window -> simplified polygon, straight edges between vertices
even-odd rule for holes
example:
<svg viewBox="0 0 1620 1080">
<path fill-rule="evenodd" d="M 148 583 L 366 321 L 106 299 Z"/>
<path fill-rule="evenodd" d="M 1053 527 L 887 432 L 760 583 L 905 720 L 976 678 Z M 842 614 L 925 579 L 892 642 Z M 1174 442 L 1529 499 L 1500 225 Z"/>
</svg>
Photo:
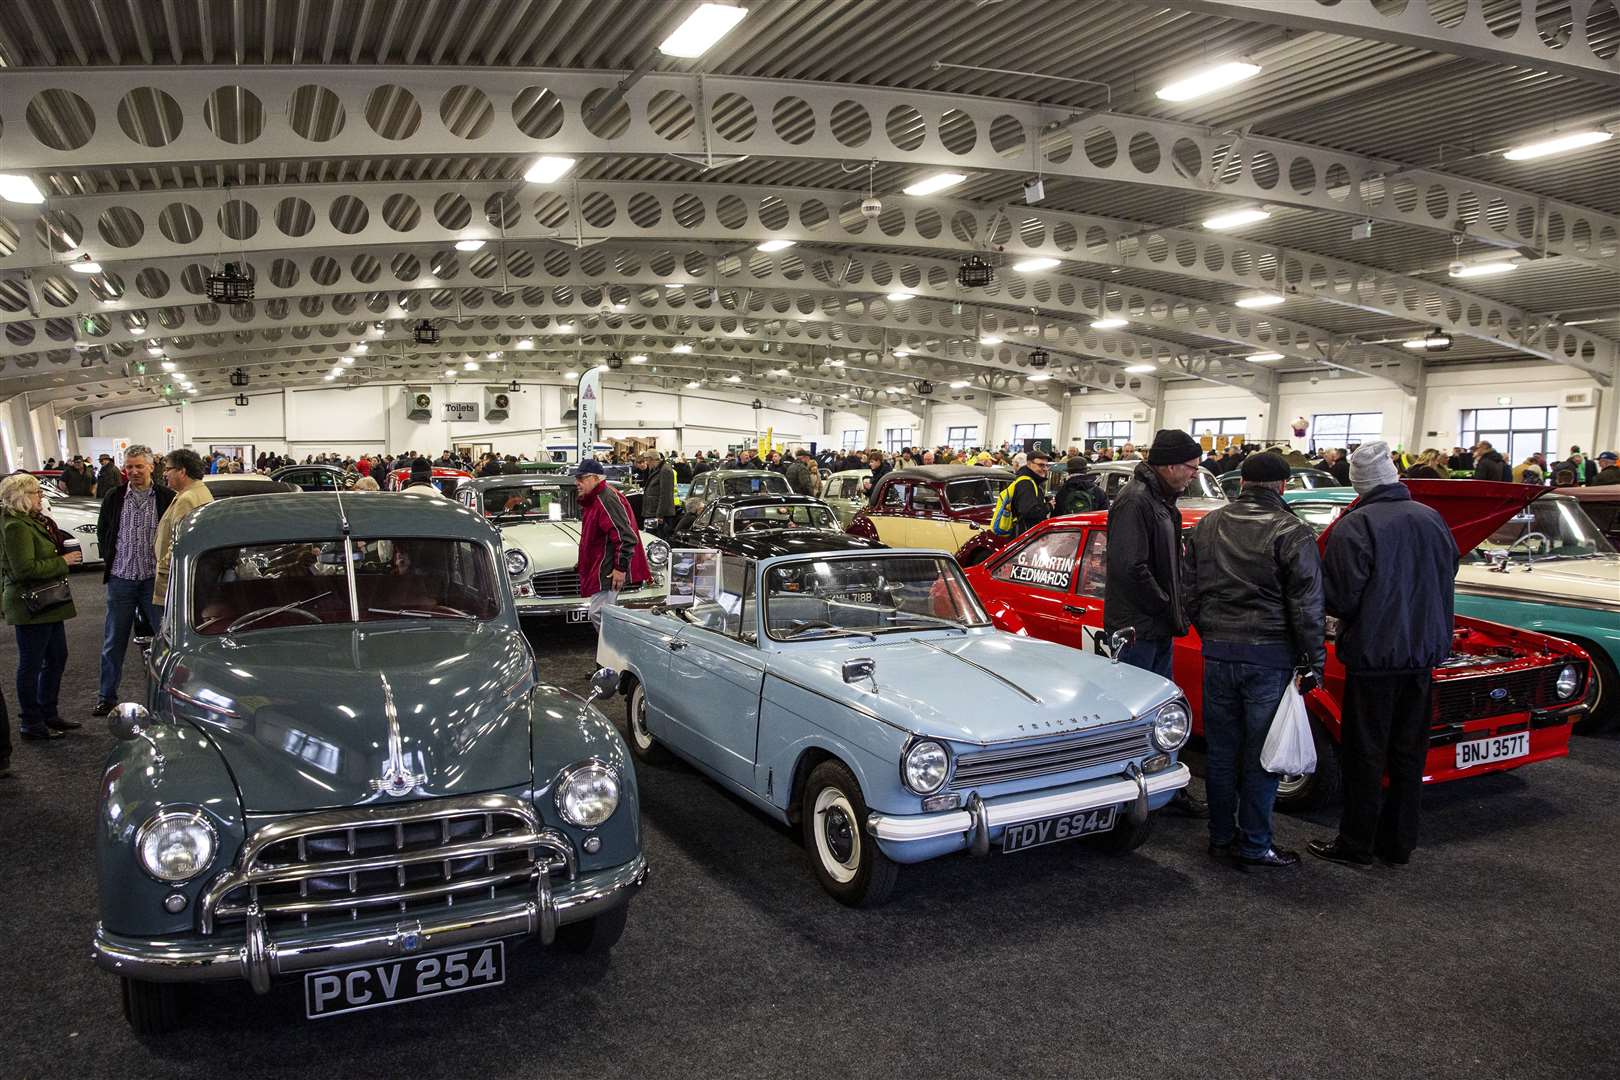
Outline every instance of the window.
<svg viewBox="0 0 1620 1080">
<path fill-rule="evenodd" d="M 1025 439 L 1045 440 L 1049 442 L 1052 436 L 1051 425 L 1047 423 L 1039 423 L 1035 424 L 1018 424 L 1013 426 L 1012 444 L 1015 449 L 1022 449 Z"/>
<path fill-rule="evenodd" d="M 730 637 L 746 637 L 744 631 L 753 629 L 746 624 L 751 617 L 752 597 L 751 579 L 754 571 L 753 561 L 737 555 L 721 553 L 712 596 L 699 594 L 689 608 L 680 609 L 685 619 L 697 626 Z"/>
<path fill-rule="evenodd" d="M 865 429 L 844 429 L 842 433 L 840 447 L 846 451 L 851 451 L 863 448 L 865 440 Z"/>
<path fill-rule="evenodd" d="M 1107 444 L 1117 449 L 1133 439 L 1133 422 L 1128 420 L 1098 421 L 1088 422 L 1087 435 L 1088 442 L 1099 440 L 1106 440 Z"/>
<path fill-rule="evenodd" d="M 1466 409 L 1461 411 L 1460 442 L 1464 447 L 1471 448 L 1482 440 L 1490 442 L 1511 466 L 1538 452 L 1554 454 L 1557 444 L 1557 406 L 1478 409 Z"/>
<path fill-rule="evenodd" d="M 926 485 L 919 485 L 913 489 L 912 498 L 912 509 L 917 510 L 936 511 L 940 509 L 942 504 L 940 496 L 937 490 Z"/>
<path fill-rule="evenodd" d="M 1191 421 L 1190 432 L 1195 439 L 1205 435 L 1246 435 L 1246 417 L 1224 417 L 1222 418 L 1197 418 Z"/>
<path fill-rule="evenodd" d="M 979 435 L 979 429 L 977 425 L 971 426 L 954 426 L 948 427 L 946 445 L 955 450 L 964 452 L 971 447 L 978 445 Z"/>
<path fill-rule="evenodd" d="M 1077 530 L 1068 529 L 1048 532 L 1019 548 L 997 566 L 992 575 L 996 580 L 1027 585 L 1059 592 L 1067 592 L 1082 534 Z"/>
<path fill-rule="evenodd" d="M 911 445 L 913 436 L 913 429 L 909 427 L 903 428 L 889 428 L 884 430 L 884 449 L 891 454 L 897 454 Z"/>
<path fill-rule="evenodd" d="M 972 478 L 952 481 L 947 484 L 946 491 L 947 501 L 951 507 L 958 509 L 993 505 L 1001 491 L 1010 480 L 1004 476 L 996 477 Z"/>
<path fill-rule="evenodd" d="M 1314 414 L 1309 434 L 1310 453 L 1315 454 L 1326 448 L 1347 448 L 1382 438 L 1383 416 L 1381 412 L 1367 413 Z"/>
<path fill-rule="evenodd" d="M 908 485 L 897 482 L 889 485 L 885 488 L 881 504 L 882 508 L 895 509 L 901 508 L 905 505 Z"/>
<path fill-rule="evenodd" d="M 1083 559 L 1081 565 L 1081 575 L 1078 592 L 1082 595 L 1102 599 L 1105 595 L 1107 564 L 1107 533 L 1101 530 L 1092 530 L 1088 535 Z"/>
</svg>

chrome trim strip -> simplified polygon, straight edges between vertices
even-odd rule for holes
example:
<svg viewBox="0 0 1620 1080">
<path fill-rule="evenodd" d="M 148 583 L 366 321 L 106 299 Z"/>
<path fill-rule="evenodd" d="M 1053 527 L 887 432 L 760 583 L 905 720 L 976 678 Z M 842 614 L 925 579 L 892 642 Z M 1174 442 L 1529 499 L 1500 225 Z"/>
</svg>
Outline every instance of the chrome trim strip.
<svg viewBox="0 0 1620 1080">
<path fill-rule="evenodd" d="M 917 640 L 916 643 L 938 652 L 946 654 L 1000 682 L 1033 703 L 1038 705 L 1045 704 L 1042 700 L 1003 675 L 958 653 L 927 640 Z"/>
<path fill-rule="evenodd" d="M 171 685 L 166 691 L 172 696 L 202 709 L 232 718 L 239 718 L 240 714 L 235 710 L 215 704 L 203 701 Z"/>
<path fill-rule="evenodd" d="M 1620 600 L 1611 601 L 1597 596 L 1580 599 L 1561 597 L 1555 595 L 1486 586 L 1471 582 L 1457 582 L 1455 589 L 1457 593 L 1485 598 L 1508 600 L 1538 606 L 1550 606 L 1584 610 L 1620 610 Z M 1481 618 L 1478 616 L 1466 616 L 1470 618 Z"/>
</svg>

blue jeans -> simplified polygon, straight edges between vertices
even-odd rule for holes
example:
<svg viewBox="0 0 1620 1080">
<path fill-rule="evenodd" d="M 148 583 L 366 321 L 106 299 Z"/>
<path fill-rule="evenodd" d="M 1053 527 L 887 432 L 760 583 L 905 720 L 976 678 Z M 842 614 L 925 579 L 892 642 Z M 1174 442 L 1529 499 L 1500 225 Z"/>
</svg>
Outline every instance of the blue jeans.
<svg viewBox="0 0 1620 1080">
<path fill-rule="evenodd" d="M 1118 659 L 1126 664 L 1155 673 L 1166 679 L 1172 679 L 1173 639 L 1138 639 L 1122 649 Z"/>
<path fill-rule="evenodd" d="M 58 718 L 58 697 L 60 684 L 67 660 L 67 646 L 64 621 L 49 623 L 14 626 L 19 652 L 17 679 L 20 712 L 19 726 L 22 730 L 38 733 L 45 732 L 47 721 Z"/>
<path fill-rule="evenodd" d="M 1259 755 L 1278 705 L 1294 672 L 1287 670 L 1205 658 L 1203 682 L 1203 727 L 1207 748 L 1205 781 L 1210 813 L 1210 842 L 1226 846 L 1237 838 L 1241 855 L 1253 857 L 1264 854 L 1272 845 L 1271 817 L 1280 777 L 1261 768 Z"/>
<path fill-rule="evenodd" d="M 100 662 L 100 700 L 116 702 L 123 667 L 137 610 L 144 612 L 147 622 L 155 630 L 161 622 L 161 610 L 152 601 L 154 579 L 134 580 L 111 576 L 107 583 L 107 606 Z"/>
</svg>

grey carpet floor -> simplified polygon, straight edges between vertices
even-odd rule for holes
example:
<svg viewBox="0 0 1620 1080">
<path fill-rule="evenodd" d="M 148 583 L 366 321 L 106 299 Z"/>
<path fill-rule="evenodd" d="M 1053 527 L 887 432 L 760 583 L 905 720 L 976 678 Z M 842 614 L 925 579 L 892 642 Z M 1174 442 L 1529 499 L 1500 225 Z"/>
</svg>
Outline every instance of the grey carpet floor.
<svg viewBox="0 0 1620 1080">
<path fill-rule="evenodd" d="M 90 964 L 88 943 L 96 916 L 91 840 L 98 776 L 111 741 L 98 721 L 59 744 L 19 743 L 13 777 L 0 784 L 0 1073 L 8 1077 L 659 1077 L 1398 1077 L 1599 1077 L 1620 1075 L 1620 969 L 1615 950 L 1620 909 L 1620 740 L 1578 737 L 1571 758 L 1426 792 L 1423 846 L 1409 868 L 1355 872 L 1309 860 L 1294 872 L 1241 872 L 1207 860 L 1202 823 L 1162 816 L 1146 848 L 1115 860 L 1076 843 L 983 860 L 955 857 L 905 870 L 893 903 L 873 912 L 848 911 L 822 895 L 797 839 L 683 766 L 640 771 L 645 840 L 653 874 L 610 961 L 555 957 L 535 947 L 510 950 L 506 987 L 308 1023 L 296 983 L 262 998 L 232 983 L 198 993 L 185 1031 L 161 1040 L 137 1040 L 121 1020 L 116 982 Z M 64 712 L 89 721 L 103 614 L 99 574 L 77 574 Z M 581 688 L 592 666 L 590 635 L 566 628 L 537 635 L 537 650 L 552 679 Z M 1332 833 L 1331 817 L 1278 817 L 1279 843 L 1295 848 Z M 0 666 L 14 713 L 15 642 L 0 631 Z M 124 696 L 139 694 L 139 672 L 129 664 Z"/>
</svg>

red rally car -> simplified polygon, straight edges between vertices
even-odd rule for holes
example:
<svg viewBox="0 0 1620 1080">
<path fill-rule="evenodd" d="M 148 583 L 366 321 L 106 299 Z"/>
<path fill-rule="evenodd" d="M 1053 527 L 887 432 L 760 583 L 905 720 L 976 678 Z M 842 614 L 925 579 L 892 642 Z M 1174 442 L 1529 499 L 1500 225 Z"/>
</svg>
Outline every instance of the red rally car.
<svg viewBox="0 0 1620 1080">
<path fill-rule="evenodd" d="M 1435 670 L 1425 783 L 1445 782 L 1567 755 L 1571 728 L 1587 710 L 1592 684 L 1590 662 L 1583 650 L 1569 642 L 1457 615 L 1451 656 Z M 998 628 L 1104 653 L 1103 602 L 1106 575 L 1107 514 L 1098 512 L 1049 519 L 1001 546 L 991 557 L 964 572 Z M 1346 672 L 1336 656 L 1330 618 L 1324 684 L 1306 697 L 1316 740 L 1318 767 L 1314 775 L 1285 777 L 1279 787 L 1278 805 L 1315 809 L 1337 798 L 1340 777 L 1336 759 Z M 1463 550 L 1470 550 L 1524 504 L 1496 493 L 1474 492 L 1468 481 L 1413 481 L 1414 496 L 1443 513 Z M 1194 709 L 1194 735 L 1201 735 L 1202 648 L 1196 630 L 1174 642 L 1174 677 Z M 1182 511 L 1184 530 L 1195 524 L 1207 510 Z M 977 537 L 970 544 L 985 548 L 996 541 Z M 1494 489 L 1523 485 L 1489 485 Z"/>
<path fill-rule="evenodd" d="M 472 473 L 456 468 L 433 466 L 431 481 L 433 486 L 446 496 L 453 496 L 463 481 L 474 478 Z M 397 492 L 403 490 L 410 480 L 411 470 L 407 467 L 391 470 L 382 486 L 384 490 Z"/>
</svg>

